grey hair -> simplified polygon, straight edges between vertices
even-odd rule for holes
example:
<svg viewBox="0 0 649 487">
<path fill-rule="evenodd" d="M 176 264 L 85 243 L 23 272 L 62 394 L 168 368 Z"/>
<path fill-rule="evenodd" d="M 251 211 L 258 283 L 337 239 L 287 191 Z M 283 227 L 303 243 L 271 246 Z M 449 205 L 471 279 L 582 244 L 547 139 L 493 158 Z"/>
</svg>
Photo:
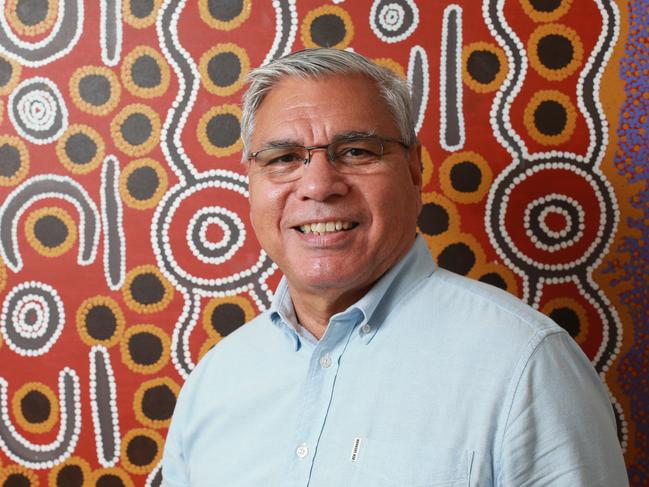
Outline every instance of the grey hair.
<svg viewBox="0 0 649 487">
<path fill-rule="evenodd" d="M 316 79 L 332 75 L 358 74 L 366 76 L 375 82 L 383 99 L 391 113 L 398 128 L 404 145 L 410 146 L 416 142 L 410 92 L 407 81 L 401 78 L 388 69 L 376 64 L 364 56 L 354 52 L 327 48 L 316 48 L 299 51 L 275 60 L 250 72 L 246 78 L 250 84 L 243 98 L 241 129 L 244 159 L 250 155 L 250 141 L 254 128 L 255 114 L 268 92 L 284 78 L 295 77 Z"/>
</svg>

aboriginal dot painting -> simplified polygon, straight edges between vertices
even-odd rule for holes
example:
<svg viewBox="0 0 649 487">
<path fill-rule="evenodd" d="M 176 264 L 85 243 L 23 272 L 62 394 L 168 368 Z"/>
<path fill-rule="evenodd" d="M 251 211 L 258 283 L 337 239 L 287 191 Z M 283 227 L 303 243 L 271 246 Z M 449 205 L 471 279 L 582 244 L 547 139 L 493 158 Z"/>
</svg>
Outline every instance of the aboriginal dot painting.
<svg viewBox="0 0 649 487">
<path fill-rule="evenodd" d="M 410 81 L 417 134 L 422 143 L 424 188 L 419 227 L 440 266 L 509 291 L 550 316 L 575 338 L 607 385 L 633 486 L 649 485 L 648 355 L 649 255 L 649 0 L 191 0 L 0 0 L 0 486 L 158 486 L 164 439 L 182 382 L 206 352 L 222 338 L 268 307 L 281 273 L 255 241 L 248 215 L 246 174 L 240 162 L 240 100 L 249 70 L 294 50 L 324 45 L 361 52 Z"/>
</svg>

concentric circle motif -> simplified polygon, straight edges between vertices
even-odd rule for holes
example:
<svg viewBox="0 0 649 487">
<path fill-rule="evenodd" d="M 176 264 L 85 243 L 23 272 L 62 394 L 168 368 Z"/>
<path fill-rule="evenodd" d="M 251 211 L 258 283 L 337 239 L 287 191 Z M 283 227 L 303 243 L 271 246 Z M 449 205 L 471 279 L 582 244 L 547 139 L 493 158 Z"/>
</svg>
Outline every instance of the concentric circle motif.
<svg viewBox="0 0 649 487">
<path fill-rule="evenodd" d="M 480 93 L 485 93 L 492 92 L 498 89 L 507 75 L 507 61 L 504 52 L 500 48 L 495 45 L 484 42 L 475 42 L 464 46 L 462 53 L 463 82 L 474 91 Z"/>
<path fill-rule="evenodd" d="M 255 314 L 254 308 L 249 300 L 242 296 L 229 296 L 220 298 L 213 298 L 207 304 L 203 312 L 203 326 L 208 335 L 218 341 L 254 318 Z"/>
<path fill-rule="evenodd" d="M 482 200 L 491 186 L 493 175 L 488 163 L 480 154 L 470 151 L 465 151 L 452 154 L 441 165 L 439 171 L 440 184 L 443 190 L 444 194 L 453 200 L 460 203 L 475 203 Z"/>
<path fill-rule="evenodd" d="M 577 114 L 575 107 L 568 96 L 556 90 L 543 90 L 536 92 L 526 107 L 524 113 L 524 123 L 530 135 L 534 140 L 543 145 L 557 145 L 567 142 L 575 131 Z"/>
<path fill-rule="evenodd" d="M 59 0 L 7 0 L 5 11 L 5 15 L 8 22 L 12 29 L 19 35 L 32 36 L 42 34 L 51 29 L 56 20 L 59 7 Z"/>
<path fill-rule="evenodd" d="M 121 86 L 116 74 L 108 68 L 101 66 L 83 66 L 75 71 L 69 81 L 69 89 L 71 97 L 75 105 L 82 111 L 95 115 L 105 115 L 113 111 L 119 102 L 121 95 Z"/>
<path fill-rule="evenodd" d="M 307 48 L 328 47 L 340 49 L 345 49 L 349 46 L 354 35 L 354 29 L 352 19 L 348 12 L 339 6 L 324 5 L 308 12 L 304 18 L 301 28 L 301 37 L 303 45 Z"/>
<path fill-rule="evenodd" d="M 443 268 L 461 275 L 469 275 L 480 262 L 484 262 L 484 253 L 479 243 L 472 235 L 462 233 L 445 240 L 443 244 L 432 249 L 435 260 L 438 265 Z"/>
<path fill-rule="evenodd" d="M 242 48 L 232 43 L 220 43 L 210 48 L 200 57 L 199 68 L 203 85 L 209 92 L 219 96 L 227 96 L 232 94 L 239 90 L 244 84 L 246 75 L 250 69 L 250 61 L 247 52 Z"/>
<path fill-rule="evenodd" d="M 418 227 L 419 231 L 427 240 L 430 247 L 435 246 L 439 239 L 458 232 L 460 219 L 459 213 L 454 205 L 450 200 L 438 193 L 431 192 L 422 195 L 422 208 L 418 218 Z"/>
<path fill-rule="evenodd" d="M 22 68 L 20 64 L 11 58 L 0 55 L 0 95 L 6 95 L 12 92 L 12 91 L 18 83 L 20 78 Z"/>
<path fill-rule="evenodd" d="M 537 22 L 549 22 L 554 21 L 565 15 L 570 8 L 574 0 L 519 0 L 523 9 L 531 19 Z"/>
<path fill-rule="evenodd" d="M 413 0 L 374 0 L 370 10 L 369 20 L 371 29 L 378 38 L 387 43 L 393 43 L 401 41 L 405 39 L 411 35 L 417 27 L 419 22 L 419 11 L 417 6 Z"/>
<path fill-rule="evenodd" d="M 162 436 L 154 430 L 142 428 L 135 428 L 127 432 L 124 436 L 121 443 L 121 463 L 127 471 L 136 474 L 145 474 L 152 470 L 154 466 L 158 463 L 162 455 L 164 440 Z"/>
<path fill-rule="evenodd" d="M 553 299 L 544 304 L 541 309 L 541 312 L 547 315 L 563 328 L 580 344 L 584 342 L 590 326 L 587 313 L 584 307 L 575 299 L 562 297 Z"/>
<path fill-rule="evenodd" d="M 40 254 L 46 257 L 57 257 L 70 250 L 77 239 L 77 229 L 74 220 L 67 211 L 58 207 L 44 207 L 33 211 L 28 216 L 25 223 L 25 232 L 27 240 L 34 249 Z"/>
<path fill-rule="evenodd" d="M 563 80 L 576 72 L 583 62 L 583 45 L 578 34 L 574 29 L 558 24 L 548 24 L 537 27 L 529 37 L 527 48 L 531 65 L 540 75 L 549 80 L 554 81 Z"/>
<path fill-rule="evenodd" d="M 134 401 L 133 406 L 136 419 L 143 425 L 153 428 L 165 428 L 169 427 L 179 392 L 181 387 L 174 381 L 167 377 L 158 377 L 142 383 L 138 388 L 134 396 Z"/>
<path fill-rule="evenodd" d="M 241 151 L 243 146 L 240 136 L 241 126 L 241 108 L 237 105 L 231 104 L 227 104 L 212 108 L 200 118 L 197 129 L 197 136 L 200 143 L 203 148 L 208 154 L 220 157 L 227 156 Z"/>
<path fill-rule="evenodd" d="M 51 143 L 60 137 L 67 127 L 68 123 L 68 112 L 63 98 L 57 86 L 49 78 L 35 77 L 22 81 L 11 94 L 8 103 L 8 111 L 12 124 L 18 133 L 32 143 L 40 145 Z"/>
<path fill-rule="evenodd" d="M 129 327 L 124 334 L 121 343 L 120 349 L 122 360 L 127 367 L 136 373 L 149 374 L 154 373 L 158 371 L 168 363 L 170 352 L 171 341 L 161 328 L 155 326 L 150 324 L 142 324 Z"/>
<path fill-rule="evenodd" d="M 422 145 L 421 152 L 422 178 L 422 188 L 425 188 L 431 182 L 433 173 L 433 165 L 432 158 L 427 148 Z"/>
<path fill-rule="evenodd" d="M 208 336 L 208 338 L 204 341 L 199 350 L 197 358 L 197 365 L 201 361 L 206 354 L 220 341 L 220 338 L 216 338 L 212 336 Z"/>
<path fill-rule="evenodd" d="M 162 0 L 124 0 L 122 13 L 123 15 L 123 20 L 129 25 L 133 27 L 142 29 L 150 26 L 155 23 L 159 9 L 162 3 Z"/>
<path fill-rule="evenodd" d="M 98 296 L 89 298 L 83 301 L 77 310 L 76 315 L 76 322 L 77 330 L 82 341 L 90 347 L 99 345 L 105 347 L 110 347 L 116 344 L 121 339 L 125 325 L 125 318 L 119 305 L 115 300 L 108 296 Z"/>
<path fill-rule="evenodd" d="M 0 331 L 7 345 L 16 353 L 23 356 L 38 356 L 47 353 L 58 339 L 62 331 L 65 321 L 63 303 L 55 289 L 44 283 L 33 281 L 28 281 L 20 284 L 9 291 L 4 300 L 0 317 Z"/>
<path fill-rule="evenodd" d="M 237 28 L 248 19 L 251 11 L 251 0 L 198 0 L 200 17 L 206 24 L 215 29 L 219 30 L 228 31 Z"/>
<path fill-rule="evenodd" d="M 38 476 L 31 470 L 20 465 L 12 464 L 0 469 L 0 486 L 5 487 L 11 487 L 15 486 L 24 487 L 39 487 Z"/>
<path fill-rule="evenodd" d="M 598 258 L 610 234 L 613 218 L 608 208 L 611 203 L 606 185 L 597 176 L 569 163 L 553 162 L 533 165 L 522 171 L 506 175 L 507 192 L 499 196 L 498 215 L 491 215 L 492 222 L 499 222 L 489 236 L 502 254 L 506 256 L 508 265 L 524 269 L 533 269 L 545 276 L 565 276 Z M 547 193 L 547 183 L 551 180 L 553 193 Z M 584 212 L 585 207 L 589 209 L 588 219 Z M 493 201 L 487 206 L 492 209 Z"/>
<path fill-rule="evenodd" d="M 30 164 L 29 152 L 25 143 L 19 137 L 3 135 L 0 138 L 0 186 L 14 186 L 23 180 L 28 173 Z"/>
<path fill-rule="evenodd" d="M 384 57 L 380 58 L 373 58 L 374 63 L 378 65 L 388 69 L 397 76 L 403 79 L 407 78 L 406 72 L 402 65 L 393 59 L 391 58 Z"/>
<path fill-rule="evenodd" d="M 472 273 L 473 277 L 480 281 L 491 285 L 506 291 L 518 297 L 518 286 L 516 278 L 509 268 L 499 263 L 492 262 L 487 264 L 478 264 Z"/>
<path fill-rule="evenodd" d="M 120 174 L 119 183 L 119 189 L 121 197 L 125 204 L 129 207 L 142 210 L 152 208 L 156 206 L 168 188 L 168 177 L 166 172 L 160 163 L 152 159 L 146 158 L 135 160 L 126 165 Z"/>
<path fill-rule="evenodd" d="M 146 45 L 142 45 L 136 47 L 127 54 L 122 61 L 121 74 L 122 81 L 127 90 L 134 95 L 145 98 L 151 98 L 161 96 L 168 88 L 170 80 L 170 71 L 166 61 L 158 51 Z"/>
<path fill-rule="evenodd" d="M 133 310 L 142 313 L 153 313 L 161 310 L 165 308 L 173 298 L 174 293 L 174 289 L 158 268 L 152 265 L 142 265 L 134 268 L 127 274 L 122 289 L 124 300 L 128 307 Z"/>
<path fill-rule="evenodd" d="M 526 207 L 524 213 L 524 225 L 526 233 L 536 248 L 551 252 L 555 252 L 573 245 L 581 240 L 585 226 L 585 212 L 577 200 L 564 194 L 551 193 L 530 202 Z"/>
<path fill-rule="evenodd" d="M 140 104 L 133 104 L 125 107 L 115 116 L 111 123 L 111 134 L 116 146 L 125 153 L 130 156 L 136 157 L 145 155 L 153 149 L 159 142 L 160 129 L 161 125 L 159 115 L 153 109 L 146 105 Z"/>
<path fill-rule="evenodd" d="M 91 472 L 90 466 L 86 460 L 77 456 L 73 456 L 68 458 L 50 470 L 48 477 L 49 486 L 54 487 L 84 487 L 88 485 Z"/>
<path fill-rule="evenodd" d="M 217 265 L 227 261 L 243 246 L 246 236 L 245 226 L 237 214 L 225 208 L 217 206 L 203 207 L 192 217 L 187 228 L 186 237 L 193 254 L 203 262 Z"/>
<path fill-rule="evenodd" d="M 97 487 L 109 486 L 110 487 L 135 487 L 135 485 L 126 471 L 118 467 L 111 467 L 107 468 L 101 468 L 92 472 L 90 476 L 90 485 Z"/>
<path fill-rule="evenodd" d="M 86 174 L 96 169 L 103 161 L 105 154 L 105 144 L 100 134 L 94 129 L 87 125 L 75 124 L 69 127 L 57 142 L 56 147 L 56 152 L 59 160 L 66 169 L 75 174 Z"/>
<path fill-rule="evenodd" d="M 32 433 L 44 433 L 49 431 L 55 426 L 58 421 L 59 415 L 59 406 L 57 398 L 51 388 L 44 384 L 37 382 L 29 382 L 20 387 L 14 394 L 12 400 L 12 410 L 17 423 L 25 430 Z"/>
</svg>

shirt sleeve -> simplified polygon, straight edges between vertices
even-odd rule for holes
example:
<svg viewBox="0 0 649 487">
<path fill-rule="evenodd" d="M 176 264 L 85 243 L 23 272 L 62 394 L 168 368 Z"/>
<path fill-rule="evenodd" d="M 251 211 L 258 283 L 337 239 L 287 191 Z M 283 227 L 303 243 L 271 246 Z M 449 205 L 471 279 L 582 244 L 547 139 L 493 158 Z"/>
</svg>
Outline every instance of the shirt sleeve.
<svg viewBox="0 0 649 487">
<path fill-rule="evenodd" d="M 515 385 L 496 472 L 498 487 L 536 487 L 540 486 L 567 487 L 624 487 L 629 485 L 610 401 L 602 383 L 589 361 L 571 337 L 565 333 L 554 333 L 542 339 L 529 356 Z"/>
<path fill-rule="evenodd" d="M 188 394 L 184 386 L 178 399 L 170 427 L 168 431 L 164 448 L 162 462 L 162 487 L 190 487 L 190 484 L 183 449 L 183 441 L 181 433 L 184 429 L 185 424 L 184 417 L 184 409 L 185 395 Z"/>
</svg>

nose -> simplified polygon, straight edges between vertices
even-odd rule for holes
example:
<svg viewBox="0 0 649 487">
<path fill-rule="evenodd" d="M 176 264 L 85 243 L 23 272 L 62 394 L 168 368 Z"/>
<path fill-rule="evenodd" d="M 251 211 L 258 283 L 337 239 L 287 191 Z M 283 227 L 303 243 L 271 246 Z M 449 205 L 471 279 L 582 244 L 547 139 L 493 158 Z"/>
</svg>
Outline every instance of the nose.
<svg viewBox="0 0 649 487">
<path fill-rule="evenodd" d="M 349 186 L 344 176 L 338 172 L 328 159 L 326 151 L 316 150 L 310 150 L 310 156 L 309 161 L 303 169 L 303 175 L 297 182 L 297 186 L 296 193 L 299 198 L 305 200 L 310 199 L 318 201 L 325 201 L 330 198 L 336 196 L 343 196 L 349 192 Z"/>
</svg>

